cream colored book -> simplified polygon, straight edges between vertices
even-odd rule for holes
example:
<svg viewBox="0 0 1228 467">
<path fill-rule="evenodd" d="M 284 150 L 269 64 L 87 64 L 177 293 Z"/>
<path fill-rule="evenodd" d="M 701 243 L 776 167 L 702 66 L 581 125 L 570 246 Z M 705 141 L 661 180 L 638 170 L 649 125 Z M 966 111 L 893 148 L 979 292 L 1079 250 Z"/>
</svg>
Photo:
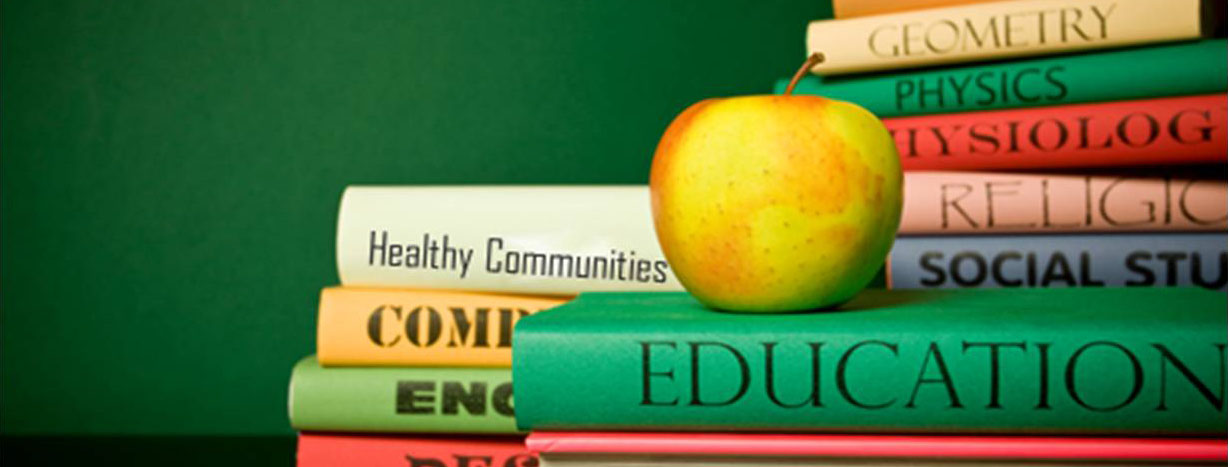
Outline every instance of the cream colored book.
<svg viewBox="0 0 1228 467">
<path fill-rule="evenodd" d="M 812 21 L 809 25 L 806 42 L 808 54 L 822 52 L 826 60 L 811 69 L 816 74 L 832 75 L 1048 54 L 1197 38 L 1203 34 L 1203 23 L 1212 21 L 1211 14 L 1204 14 L 1200 0 L 1017 0 L 948 7 L 846 19 Z"/>
<path fill-rule="evenodd" d="M 348 187 L 343 196 L 338 219 L 336 251 L 339 276 L 345 286 L 402 287 L 538 294 L 571 295 L 587 291 L 629 291 L 682 290 L 657 243 L 647 186 L 624 186 L 516 187 L 508 186 L 424 187 Z"/>
</svg>

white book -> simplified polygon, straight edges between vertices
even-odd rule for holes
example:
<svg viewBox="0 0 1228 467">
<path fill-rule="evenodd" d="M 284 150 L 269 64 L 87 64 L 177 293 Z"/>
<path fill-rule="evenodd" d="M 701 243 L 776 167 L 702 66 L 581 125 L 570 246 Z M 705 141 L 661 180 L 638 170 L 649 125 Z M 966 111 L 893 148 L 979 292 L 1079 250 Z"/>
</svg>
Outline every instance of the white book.
<svg viewBox="0 0 1228 467">
<path fill-rule="evenodd" d="M 346 188 L 340 207 L 337 236 L 337 262 L 341 283 L 347 286 L 402 287 L 561 295 L 571 295 L 586 291 L 637 291 L 682 290 L 659 247 L 654 230 L 647 186 L 354 186 Z"/>
<path fill-rule="evenodd" d="M 1014 0 L 979 3 L 852 18 L 813 21 L 808 25 L 806 42 L 808 54 L 822 52 L 826 59 L 811 70 L 815 73 L 825 75 L 866 72 L 1061 53 L 1191 39 L 1210 33 L 1216 20 L 1213 7 L 1204 8 L 1202 0 Z"/>
</svg>

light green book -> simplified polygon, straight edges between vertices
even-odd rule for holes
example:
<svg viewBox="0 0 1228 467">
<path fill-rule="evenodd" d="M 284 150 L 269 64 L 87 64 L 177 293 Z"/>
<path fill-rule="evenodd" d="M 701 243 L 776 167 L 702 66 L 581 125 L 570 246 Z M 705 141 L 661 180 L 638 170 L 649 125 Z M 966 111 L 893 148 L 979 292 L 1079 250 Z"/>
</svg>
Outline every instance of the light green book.
<svg viewBox="0 0 1228 467">
<path fill-rule="evenodd" d="M 289 411 L 292 428 L 304 431 L 414 432 L 516 434 L 512 401 L 511 372 L 507 368 L 361 367 L 321 367 L 314 355 L 301 360 L 294 367 L 290 384 Z"/>
</svg>

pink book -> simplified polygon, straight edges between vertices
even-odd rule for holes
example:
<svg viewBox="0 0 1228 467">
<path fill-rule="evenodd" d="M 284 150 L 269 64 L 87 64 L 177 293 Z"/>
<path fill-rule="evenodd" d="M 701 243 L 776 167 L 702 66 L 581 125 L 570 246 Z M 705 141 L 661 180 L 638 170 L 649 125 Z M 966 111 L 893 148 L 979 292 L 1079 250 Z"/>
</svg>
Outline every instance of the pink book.
<svg viewBox="0 0 1228 467">
<path fill-rule="evenodd" d="M 1228 182 L 1223 180 L 1170 177 L 1159 175 L 1153 177 L 1108 175 L 953 172 L 905 172 L 903 209 L 899 233 L 904 234 L 930 234 L 1164 231 L 1222 231 L 1228 227 Z"/>
<path fill-rule="evenodd" d="M 296 466 L 301 467 L 346 467 L 351 466 L 384 467 L 464 467 L 491 466 L 525 467 L 537 465 L 537 459 L 525 449 L 522 437 L 488 437 L 444 435 L 398 435 L 338 433 L 304 433 L 299 434 Z"/>
<path fill-rule="evenodd" d="M 764 434 L 695 433 L 541 432 L 533 432 L 526 440 L 528 451 L 546 457 L 560 455 L 572 458 L 582 455 L 612 456 L 654 454 L 661 460 L 672 457 L 809 458 L 872 459 L 879 460 L 902 459 L 927 459 L 1013 461 L 1062 461 L 1130 463 L 1151 462 L 1222 463 L 1228 460 L 1228 440 L 1220 439 L 1056 437 L 990 436 Z"/>
</svg>

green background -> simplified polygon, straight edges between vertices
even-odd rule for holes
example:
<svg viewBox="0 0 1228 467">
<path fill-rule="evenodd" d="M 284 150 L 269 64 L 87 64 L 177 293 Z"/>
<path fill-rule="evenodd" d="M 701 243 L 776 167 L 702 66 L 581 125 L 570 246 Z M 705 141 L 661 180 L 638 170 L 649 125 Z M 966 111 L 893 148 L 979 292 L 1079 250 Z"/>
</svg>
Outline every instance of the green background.
<svg viewBox="0 0 1228 467">
<path fill-rule="evenodd" d="M 314 317 L 319 287 L 336 283 L 333 241 L 338 196 L 347 184 L 645 183 L 652 152 L 667 123 L 688 104 L 707 97 L 770 92 L 774 79 L 791 74 L 802 61 L 805 22 L 830 15 L 828 3 L 814 0 L 594 1 L 12 1 L 0 4 L 0 434 L 13 435 L 174 435 L 289 436 L 285 394 L 291 365 L 313 349 Z M 29 445 L 56 451 L 55 441 Z M 242 440 L 226 445 L 246 451 Z"/>
</svg>

